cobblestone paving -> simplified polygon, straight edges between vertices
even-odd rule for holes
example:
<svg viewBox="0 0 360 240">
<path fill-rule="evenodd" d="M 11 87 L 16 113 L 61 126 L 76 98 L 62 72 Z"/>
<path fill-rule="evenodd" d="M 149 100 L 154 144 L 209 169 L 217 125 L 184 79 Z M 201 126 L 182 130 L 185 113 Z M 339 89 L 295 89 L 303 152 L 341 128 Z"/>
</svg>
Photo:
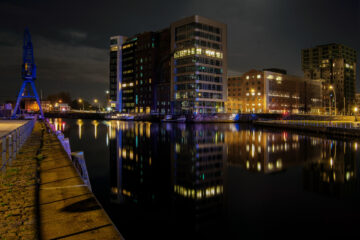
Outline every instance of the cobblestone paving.
<svg viewBox="0 0 360 240">
<path fill-rule="evenodd" d="M 33 132 L 22 147 L 13 161 L 7 166 L 6 170 L 0 173 L 0 240 L 23 239 L 28 239 L 26 240 L 36 239 L 37 235 L 36 228 L 36 211 L 35 207 L 36 175 L 37 163 L 36 156 L 37 152 L 41 145 L 41 131 L 44 126 L 40 123 L 36 123 Z"/>
</svg>

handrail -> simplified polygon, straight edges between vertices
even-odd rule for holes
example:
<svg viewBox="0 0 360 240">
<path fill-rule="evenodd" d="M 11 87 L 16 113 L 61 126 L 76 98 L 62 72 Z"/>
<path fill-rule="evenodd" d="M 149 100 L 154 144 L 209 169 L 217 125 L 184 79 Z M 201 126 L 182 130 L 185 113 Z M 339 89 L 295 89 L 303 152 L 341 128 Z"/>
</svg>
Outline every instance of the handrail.
<svg viewBox="0 0 360 240">
<path fill-rule="evenodd" d="M 22 146 L 30 135 L 33 129 L 36 120 L 34 119 L 29 121 L 23 125 L 17 128 L 12 131 L 1 137 L 1 147 L 2 145 L 1 161 L 0 170 L 4 171 L 5 170 L 8 163 L 11 164 L 11 161 L 16 158 L 16 155 L 19 151 Z"/>
<path fill-rule="evenodd" d="M 63 133 L 61 131 L 57 131 L 54 125 L 49 122 L 49 119 L 45 119 L 45 123 L 49 130 L 50 133 L 50 131 L 56 135 L 66 153 L 67 153 L 69 160 L 71 160 L 76 170 L 77 171 L 84 182 L 88 187 L 90 191 L 92 191 L 91 186 L 90 179 L 88 175 L 85 158 L 83 152 L 71 152 L 71 148 L 70 146 L 69 139 L 64 137 Z"/>
</svg>

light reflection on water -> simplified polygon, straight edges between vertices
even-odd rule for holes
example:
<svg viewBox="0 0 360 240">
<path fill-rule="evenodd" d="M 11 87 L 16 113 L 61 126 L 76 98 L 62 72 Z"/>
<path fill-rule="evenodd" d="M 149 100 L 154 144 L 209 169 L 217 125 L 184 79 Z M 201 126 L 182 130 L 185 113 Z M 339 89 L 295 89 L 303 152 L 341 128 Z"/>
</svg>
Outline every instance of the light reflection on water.
<svg viewBox="0 0 360 240">
<path fill-rule="evenodd" d="M 359 200 L 359 161 L 357 141 L 342 141 L 318 137 L 301 135 L 285 131 L 273 131 L 257 129 L 247 125 L 231 124 L 182 124 L 138 122 L 55 119 L 55 125 L 69 137 L 73 151 L 84 150 L 93 190 L 123 235 L 128 239 L 135 239 L 146 233 L 136 229 L 147 229 L 157 236 L 161 236 L 161 231 L 155 228 L 159 225 L 179 233 L 171 238 L 185 236 L 189 233 L 210 237 L 231 233 L 238 237 L 250 236 L 260 238 L 273 234 L 267 230 L 283 225 L 282 232 L 292 231 L 293 227 L 315 230 L 322 236 L 327 235 L 322 230 L 332 225 L 328 221 L 341 219 L 349 226 L 359 223 L 359 207 L 355 202 Z M 304 227 L 313 222 L 315 227 Z M 288 225 L 293 221 L 296 226 Z"/>
</svg>

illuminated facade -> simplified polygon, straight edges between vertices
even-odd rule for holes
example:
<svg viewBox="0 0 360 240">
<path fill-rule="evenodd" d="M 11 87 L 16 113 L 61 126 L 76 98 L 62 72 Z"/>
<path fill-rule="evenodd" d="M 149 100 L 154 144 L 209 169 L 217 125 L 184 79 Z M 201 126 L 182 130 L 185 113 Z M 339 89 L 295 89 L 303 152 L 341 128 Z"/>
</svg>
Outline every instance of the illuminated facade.
<svg viewBox="0 0 360 240">
<path fill-rule="evenodd" d="M 227 81 L 226 77 L 227 71 L 227 25 L 195 15 L 178 21 L 171 24 L 171 50 L 174 54 L 171 64 L 171 99 L 174 103 L 175 113 L 212 113 L 224 111 L 224 103 L 227 97 Z"/>
<path fill-rule="evenodd" d="M 110 105 L 112 109 L 117 111 L 121 111 L 122 105 L 122 86 L 121 88 L 122 80 L 122 47 L 121 47 L 123 43 L 127 38 L 123 36 L 114 36 L 110 38 L 110 66 L 109 76 L 110 80 L 109 91 L 109 97 Z"/>
<path fill-rule="evenodd" d="M 123 93 L 122 97 L 123 105 L 123 112 L 130 113 L 168 113 L 170 110 L 170 100 L 169 85 L 170 81 L 169 74 L 169 56 L 167 60 L 165 55 L 169 55 L 170 47 L 169 49 L 170 32 L 168 28 L 157 32 L 149 32 L 138 34 L 133 37 L 128 39 L 122 46 L 123 56 L 122 70 L 123 78 L 122 87 Z"/>
<path fill-rule="evenodd" d="M 227 97 L 227 81 L 226 77 L 227 71 L 227 25 L 195 15 L 172 23 L 170 27 L 154 32 L 147 32 L 136 35 L 128 39 L 121 36 L 111 37 L 110 54 L 110 98 L 112 106 L 116 106 L 116 110 L 126 113 L 155 113 L 159 114 L 178 113 L 212 113 L 224 111 L 224 103 Z"/>
<path fill-rule="evenodd" d="M 236 113 L 242 112 L 245 113 L 284 113 L 288 112 L 295 113 L 307 112 L 316 113 L 320 113 L 322 106 L 322 86 L 321 81 L 308 80 L 295 76 L 287 75 L 284 70 L 271 69 L 262 71 L 256 70 L 252 70 L 240 76 L 228 77 L 228 100 L 226 103 L 227 112 Z"/>
<path fill-rule="evenodd" d="M 305 78 L 314 79 L 323 79 L 325 80 L 323 88 L 324 88 L 323 103 L 325 108 L 329 108 L 329 101 L 333 110 L 335 107 L 335 100 L 336 102 L 336 108 L 338 112 L 349 113 L 355 102 L 356 76 L 356 64 L 357 60 L 356 51 L 353 49 L 340 44 L 333 44 L 321 45 L 311 48 L 302 50 L 302 68 Z M 336 97 L 333 97 L 334 91 Z M 330 85 L 334 88 L 330 89 Z"/>
</svg>

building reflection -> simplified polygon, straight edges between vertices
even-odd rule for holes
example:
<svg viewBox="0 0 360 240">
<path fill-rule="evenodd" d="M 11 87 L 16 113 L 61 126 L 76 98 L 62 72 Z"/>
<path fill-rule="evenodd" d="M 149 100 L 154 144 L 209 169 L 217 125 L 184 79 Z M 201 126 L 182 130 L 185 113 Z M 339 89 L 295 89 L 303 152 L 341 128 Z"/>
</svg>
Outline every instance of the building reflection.
<svg viewBox="0 0 360 240">
<path fill-rule="evenodd" d="M 248 127 L 242 127 L 235 124 L 230 126 L 224 132 L 224 136 L 227 147 L 227 156 L 229 167 L 240 167 L 250 172 L 258 172 L 264 174 L 280 172 L 292 167 L 301 167 L 303 172 L 302 176 L 303 186 L 305 190 L 339 197 L 349 194 L 360 193 L 359 189 L 359 164 L 356 159 L 356 155 L 359 145 L 357 141 L 346 142 L 289 133 L 285 131 L 281 132 L 268 132 Z"/>
<path fill-rule="evenodd" d="M 183 224 L 185 228 L 191 229 L 196 232 L 201 232 L 205 229 L 215 229 L 219 227 L 223 211 L 224 179 L 224 170 L 226 158 L 226 146 L 224 142 L 224 133 L 210 125 L 187 125 L 177 124 L 172 130 L 175 134 L 172 157 L 172 179 L 174 195 L 173 201 L 175 221 L 181 219 L 180 221 L 186 220 Z M 209 228 L 209 225 L 214 225 L 214 228 Z"/>
<path fill-rule="evenodd" d="M 158 188 L 160 187 L 158 183 L 159 178 L 157 165 L 160 165 L 158 157 L 157 159 L 158 150 L 156 149 L 159 132 L 159 125 L 152 126 L 151 122 L 129 122 L 111 121 L 108 126 L 109 131 L 108 134 L 110 141 L 110 157 L 111 197 L 112 201 L 120 203 L 126 200 L 136 203 L 143 204 L 148 204 L 154 201 L 159 193 Z"/>
<path fill-rule="evenodd" d="M 239 129 L 240 125 L 230 125 L 228 130 L 224 132 L 225 138 L 225 142 L 228 148 L 228 162 L 230 166 L 243 168 L 250 172 L 269 173 L 279 172 L 289 167 L 302 164 L 304 160 L 311 161 L 317 158 L 317 153 L 312 150 L 318 148 L 321 143 L 317 138 L 310 138 L 295 134 L 290 134 L 286 132 L 268 132 L 248 127 L 244 127 L 243 129 Z"/>
<path fill-rule="evenodd" d="M 339 197 L 354 196 L 355 193 L 359 194 L 360 185 L 358 177 L 359 173 L 359 164 L 356 155 L 358 146 L 358 142 L 352 141 L 345 142 L 326 139 L 321 140 L 321 155 L 318 160 L 307 164 L 303 170 L 303 182 L 304 188 L 308 191 L 315 192 L 331 196 Z"/>
<path fill-rule="evenodd" d="M 56 131 L 60 131 L 64 132 L 66 129 L 66 122 L 62 120 L 64 119 L 60 118 L 53 118 L 55 119 L 50 118 L 49 121 L 49 123 L 53 124 L 55 128 Z"/>
<path fill-rule="evenodd" d="M 187 126 L 180 124 L 157 124 L 134 122 L 119 122 L 119 125 L 112 121 L 108 126 L 109 131 L 114 130 L 115 134 L 109 132 L 110 154 L 111 202 L 116 203 L 125 203 L 140 204 L 144 206 L 155 205 L 162 207 L 168 206 L 177 225 L 186 227 L 190 231 L 201 231 L 203 226 L 217 222 L 223 211 L 223 179 L 226 155 L 226 147 L 224 143 L 224 135 L 219 131 L 200 125 Z"/>
</svg>

